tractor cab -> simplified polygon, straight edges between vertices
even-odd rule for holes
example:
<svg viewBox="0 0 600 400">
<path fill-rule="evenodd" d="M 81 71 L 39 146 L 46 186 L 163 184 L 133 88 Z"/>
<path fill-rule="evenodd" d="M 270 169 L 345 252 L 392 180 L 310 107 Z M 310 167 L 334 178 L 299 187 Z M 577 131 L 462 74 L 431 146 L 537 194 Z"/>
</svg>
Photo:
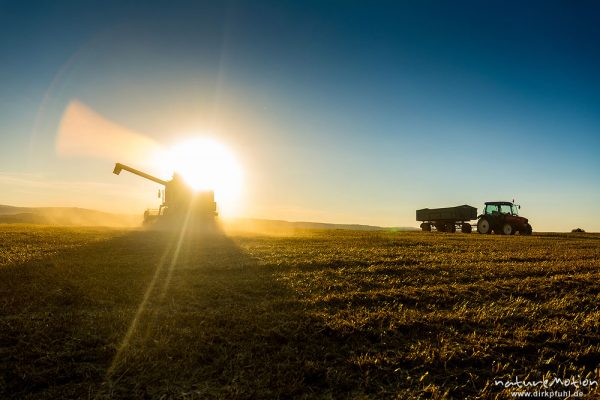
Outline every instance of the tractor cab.
<svg viewBox="0 0 600 400">
<path fill-rule="evenodd" d="M 500 215 L 498 214 L 507 215 L 518 216 L 518 209 L 521 207 L 513 203 L 505 202 L 486 202 L 484 209 L 484 215 Z"/>
</svg>

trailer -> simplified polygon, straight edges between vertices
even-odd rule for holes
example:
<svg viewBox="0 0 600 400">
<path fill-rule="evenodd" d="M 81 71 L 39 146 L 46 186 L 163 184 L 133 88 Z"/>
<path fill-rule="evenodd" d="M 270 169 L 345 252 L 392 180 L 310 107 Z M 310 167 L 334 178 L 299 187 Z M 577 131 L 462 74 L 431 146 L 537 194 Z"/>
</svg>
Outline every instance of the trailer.
<svg viewBox="0 0 600 400">
<path fill-rule="evenodd" d="M 464 233 L 471 233 L 472 227 L 469 221 L 478 219 L 477 208 L 467 205 L 453 207 L 429 209 L 430 208 L 421 209 L 416 211 L 416 220 L 422 222 L 420 226 L 423 231 L 431 231 L 433 226 L 438 232 L 456 232 L 457 227 Z"/>
</svg>

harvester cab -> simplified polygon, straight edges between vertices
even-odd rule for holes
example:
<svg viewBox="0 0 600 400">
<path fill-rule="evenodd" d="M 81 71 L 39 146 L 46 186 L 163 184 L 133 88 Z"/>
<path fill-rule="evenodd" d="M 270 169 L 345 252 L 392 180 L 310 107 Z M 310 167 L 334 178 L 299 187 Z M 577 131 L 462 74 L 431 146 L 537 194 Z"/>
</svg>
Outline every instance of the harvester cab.
<svg viewBox="0 0 600 400">
<path fill-rule="evenodd" d="M 144 212 L 144 224 L 159 222 L 182 222 L 184 218 L 190 221 L 197 221 L 203 224 L 214 222 L 214 218 L 218 215 L 216 209 L 216 204 L 213 191 L 204 191 L 196 192 L 187 184 L 179 174 L 175 173 L 170 181 L 164 180 L 120 163 L 116 163 L 113 173 L 119 175 L 122 170 L 124 170 L 164 186 L 163 197 L 159 189 L 159 196 L 163 200 L 158 209 L 149 209 Z"/>
</svg>

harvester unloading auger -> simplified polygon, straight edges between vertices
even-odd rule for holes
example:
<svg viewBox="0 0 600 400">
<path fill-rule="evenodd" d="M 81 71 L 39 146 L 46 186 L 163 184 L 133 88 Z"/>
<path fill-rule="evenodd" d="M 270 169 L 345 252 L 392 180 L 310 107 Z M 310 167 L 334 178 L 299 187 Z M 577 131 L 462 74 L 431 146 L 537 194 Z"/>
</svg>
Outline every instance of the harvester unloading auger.
<svg viewBox="0 0 600 400">
<path fill-rule="evenodd" d="M 120 163 L 116 163 L 113 173 L 119 175 L 123 169 L 141 177 L 152 181 L 164 186 L 164 192 L 159 191 L 159 195 L 163 201 L 158 209 L 149 209 L 144 212 L 144 224 L 155 223 L 179 223 L 185 220 L 205 225 L 213 223 L 217 214 L 213 191 L 204 191 L 196 192 L 188 185 L 184 181 L 176 172 L 169 181 L 158 178 L 146 173 Z"/>
</svg>

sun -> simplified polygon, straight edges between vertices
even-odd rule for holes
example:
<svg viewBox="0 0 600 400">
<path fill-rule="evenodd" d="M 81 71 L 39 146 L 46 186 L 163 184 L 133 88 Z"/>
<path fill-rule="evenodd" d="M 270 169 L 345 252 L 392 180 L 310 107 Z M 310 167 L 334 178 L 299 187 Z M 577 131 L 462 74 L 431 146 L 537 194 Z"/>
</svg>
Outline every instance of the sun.
<svg viewBox="0 0 600 400">
<path fill-rule="evenodd" d="M 234 154 L 227 146 L 211 138 L 205 137 L 196 137 L 178 143 L 167 151 L 168 165 L 173 173 L 178 173 L 191 188 L 196 191 L 204 191 L 213 190 L 220 214 L 225 216 L 235 214 L 239 207 L 243 176 L 243 171 Z"/>
</svg>

